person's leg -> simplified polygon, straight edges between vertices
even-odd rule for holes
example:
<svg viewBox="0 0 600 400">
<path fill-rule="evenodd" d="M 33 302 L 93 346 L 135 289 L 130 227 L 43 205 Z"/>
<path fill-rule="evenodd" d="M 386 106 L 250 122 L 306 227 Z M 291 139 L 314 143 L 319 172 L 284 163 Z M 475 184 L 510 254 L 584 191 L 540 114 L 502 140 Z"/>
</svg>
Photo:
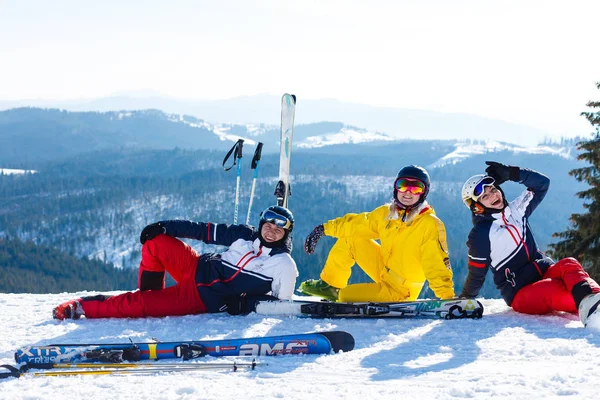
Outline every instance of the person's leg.
<svg viewBox="0 0 600 400">
<path fill-rule="evenodd" d="M 105 296 L 101 295 L 82 298 L 79 302 L 86 318 L 123 318 L 158 317 L 205 313 L 206 308 L 199 295 L 193 278 L 183 280 L 176 285 L 160 290 L 139 291 L 129 292 L 114 296 Z"/>
<path fill-rule="evenodd" d="M 576 306 L 577 308 L 585 296 L 595 293 L 600 293 L 600 286 L 593 280 L 576 259 L 569 257 L 560 260 L 548 268 L 548 269 L 542 278 L 557 278 L 562 280 L 566 289 L 573 297 Z"/>
<path fill-rule="evenodd" d="M 522 313 L 539 315 L 549 313 L 553 311 L 563 311 L 573 313 L 577 313 L 577 308 L 575 302 L 571 293 L 560 278 L 547 278 L 525 286 L 519 290 L 512 301 L 511 306 L 514 310 Z"/>
<path fill-rule="evenodd" d="M 197 252 L 190 246 L 178 239 L 165 235 L 159 235 L 153 239 L 146 242 L 142 247 L 142 259 L 140 265 L 138 279 L 138 288 L 143 291 L 148 290 L 155 290 L 164 288 L 165 274 L 165 270 L 171 275 L 176 282 L 194 277 L 199 256 Z"/>
<path fill-rule="evenodd" d="M 343 302 L 391 302 L 406 301 L 408 290 L 404 292 L 397 290 L 384 282 L 380 282 L 378 283 L 369 283 L 351 284 L 340 290 L 339 294 L 338 301 Z"/>
<path fill-rule="evenodd" d="M 383 266 L 381 254 L 381 246 L 373 240 L 367 239 L 368 240 L 354 239 L 351 237 L 345 237 L 337 240 L 330 252 L 320 276 L 323 281 L 336 288 L 345 288 L 351 275 L 351 269 L 355 263 L 375 282 L 379 282 Z"/>
</svg>

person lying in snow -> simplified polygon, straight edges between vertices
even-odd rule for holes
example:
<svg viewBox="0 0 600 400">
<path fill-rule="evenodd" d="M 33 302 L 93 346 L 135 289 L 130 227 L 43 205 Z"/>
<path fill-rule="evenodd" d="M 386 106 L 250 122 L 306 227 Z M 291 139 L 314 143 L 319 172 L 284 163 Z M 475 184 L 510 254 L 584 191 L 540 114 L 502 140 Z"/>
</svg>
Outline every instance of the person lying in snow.
<svg viewBox="0 0 600 400">
<path fill-rule="evenodd" d="M 575 258 L 566 258 L 555 262 L 539 250 L 529 224 L 528 219 L 546 195 L 550 181 L 545 175 L 529 169 L 488 161 L 486 173 L 473 176 L 464 183 L 462 190 L 462 200 L 472 213 L 473 227 L 468 238 L 468 274 L 460 297 L 473 298 L 477 296 L 484 282 L 488 268 L 492 271 L 494 282 L 506 303 L 516 311 L 528 314 L 543 314 L 555 311 L 578 313 L 584 324 L 600 303 L 600 287 L 587 273 Z M 527 189 L 512 202 L 508 203 L 500 186 L 505 181 L 514 181 L 524 185 Z"/>
<path fill-rule="evenodd" d="M 392 202 L 379 207 L 372 211 L 359 214 L 349 214 L 318 226 L 306 237 L 305 252 L 312 255 L 319 239 L 324 235 L 336 237 L 337 241 L 332 248 L 318 280 L 309 280 L 302 283 L 300 289 L 303 293 L 343 302 L 362 302 L 366 301 L 389 302 L 417 299 L 426 280 L 436 296 L 443 299 L 453 298 L 454 294 L 451 265 L 449 261 L 445 227 L 426 200 L 430 187 L 430 179 L 426 170 L 420 166 L 410 165 L 400 170 L 394 183 Z M 347 285 L 355 262 L 374 282 Z"/>
<path fill-rule="evenodd" d="M 159 317 L 228 311 L 226 306 L 240 307 L 240 296 L 260 296 L 271 299 L 291 299 L 298 274 L 296 265 L 291 256 L 291 234 L 294 224 L 293 214 L 284 207 L 270 206 L 261 213 L 258 230 L 250 226 L 205 223 L 180 220 L 160 221 L 147 226 L 141 232 L 142 255 L 138 281 L 139 290 L 112 296 L 100 295 L 85 297 L 69 301 L 54 308 L 53 317 L 60 320 L 85 318 L 96 318 Z M 229 246 L 222 254 L 209 253 L 200 255 L 188 245 L 175 238 L 186 238 L 200 240 L 206 243 Z M 165 289 L 165 271 L 169 273 L 178 284 Z M 233 315 L 238 310 L 229 310 Z"/>
</svg>

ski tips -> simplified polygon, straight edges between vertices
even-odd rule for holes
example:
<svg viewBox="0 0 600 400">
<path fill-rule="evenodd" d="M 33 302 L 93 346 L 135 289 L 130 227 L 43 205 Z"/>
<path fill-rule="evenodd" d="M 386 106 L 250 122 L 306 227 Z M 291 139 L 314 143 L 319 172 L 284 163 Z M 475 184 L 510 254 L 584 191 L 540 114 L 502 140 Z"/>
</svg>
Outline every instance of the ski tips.
<svg viewBox="0 0 600 400">
<path fill-rule="evenodd" d="M 345 352 L 353 350 L 355 346 L 355 340 L 353 336 L 349 333 L 344 331 L 332 331 L 328 332 L 320 332 L 318 333 L 326 337 L 329 341 L 331 345 L 332 350 L 336 353 L 343 351 Z"/>
<path fill-rule="evenodd" d="M 285 93 L 282 97 L 282 101 L 288 102 L 286 103 L 289 105 L 294 104 L 295 106 L 297 100 L 296 95 L 292 94 Z"/>
</svg>

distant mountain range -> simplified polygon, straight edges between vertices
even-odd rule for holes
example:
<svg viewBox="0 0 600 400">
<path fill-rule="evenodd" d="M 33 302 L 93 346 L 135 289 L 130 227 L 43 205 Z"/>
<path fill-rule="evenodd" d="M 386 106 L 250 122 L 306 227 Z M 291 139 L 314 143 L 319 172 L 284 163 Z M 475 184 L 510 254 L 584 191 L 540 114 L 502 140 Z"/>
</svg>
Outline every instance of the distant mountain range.
<svg viewBox="0 0 600 400">
<path fill-rule="evenodd" d="M 534 145 L 552 135 L 541 130 L 504 121 L 467 114 L 445 113 L 427 110 L 419 110 L 370 106 L 329 99 L 317 100 L 306 100 L 299 97 L 295 121 L 299 124 L 309 124 L 327 121 L 334 121 L 346 126 L 353 126 L 395 138 L 412 139 L 470 139 L 501 140 L 506 142 L 529 146 Z M 254 124 L 279 125 L 280 100 L 277 96 L 267 95 L 245 96 L 224 100 L 207 101 L 174 99 L 160 96 L 131 96 L 123 95 L 90 100 L 57 101 L 45 100 L 0 101 L 0 111 L 18 107 L 33 107 L 56 108 L 72 111 L 90 111 L 139 110 L 152 109 L 161 110 L 167 113 L 188 115 L 215 124 Z"/>
<path fill-rule="evenodd" d="M 3 163 L 2 168 L 36 168 L 41 163 L 92 151 L 123 148 L 138 149 L 171 149 L 175 147 L 186 149 L 228 150 L 239 138 L 245 139 L 245 145 L 254 147 L 257 142 L 264 142 L 264 153 L 279 152 L 279 126 L 275 124 L 244 124 L 212 123 L 189 115 L 179 114 L 170 114 L 157 110 L 94 112 L 71 112 L 57 109 L 17 108 L 0 112 L 0 159 Z M 296 124 L 293 143 L 295 148 L 321 150 L 329 153 L 346 154 L 371 151 L 379 155 L 390 150 L 390 145 L 405 143 L 408 139 L 400 139 L 381 133 L 336 122 Z M 527 147 L 494 140 L 469 140 L 443 140 L 439 142 L 453 147 L 445 157 L 431 165 L 437 166 L 456 161 L 474 152 L 480 154 L 491 151 L 519 151 L 569 155 L 570 144 Z M 364 145 L 359 150 L 355 145 Z"/>
</svg>

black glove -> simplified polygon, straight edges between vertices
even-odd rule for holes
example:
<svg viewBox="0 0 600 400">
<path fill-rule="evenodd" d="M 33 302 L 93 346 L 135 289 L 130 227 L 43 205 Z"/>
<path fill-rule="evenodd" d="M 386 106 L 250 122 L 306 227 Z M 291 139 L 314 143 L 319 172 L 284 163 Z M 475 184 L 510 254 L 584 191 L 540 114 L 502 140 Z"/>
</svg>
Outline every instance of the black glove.
<svg viewBox="0 0 600 400">
<path fill-rule="evenodd" d="M 321 224 L 314 228 L 314 229 L 307 237 L 304 244 L 304 249 L 307 254 L 313 254 L 316 246 L 321 237 L 324 235 L 324 226 Z"/>
<path fill-rule="evenodd" d="M 225 310 L 228 314 L 233 315 L 245 315 L 250 313 L 256 311 L 256 307 L 259 302 L 264 301 L 278 301 L 278 298 L 268 295 L 252 295 L 248 296 L 230 296 L 225 299 L 226 308 Z"/>
<path fill-rule="evenodd" d="M 162 222 L 157 222 L 146 226 L 142 231 L 140 235 L 140 243 L 143 245 L 145 242 L 154 238 L 160 234 L 166 234 L 166 228 Z"/>
<path fill-rule="evenodd" d="M 225 310 L 228 314 L 233 315 L 244 315 L 250 313 L 247 310 L 247 300 L 246 296 L 235 297 L 227 297 L 225 302 L 226 306 Z"/>
<path fill-rule="evenodd" d="M 501 163 L 496 162 L 492 161 L 485 161 L 488 166 L 485 171 L 487 175 L 495 179 L 495 183 L 499 185 L 509 180 L 518 182 L 520 177 L 520 168 L 516 166 L 508 166 Z"/>
</svg>

